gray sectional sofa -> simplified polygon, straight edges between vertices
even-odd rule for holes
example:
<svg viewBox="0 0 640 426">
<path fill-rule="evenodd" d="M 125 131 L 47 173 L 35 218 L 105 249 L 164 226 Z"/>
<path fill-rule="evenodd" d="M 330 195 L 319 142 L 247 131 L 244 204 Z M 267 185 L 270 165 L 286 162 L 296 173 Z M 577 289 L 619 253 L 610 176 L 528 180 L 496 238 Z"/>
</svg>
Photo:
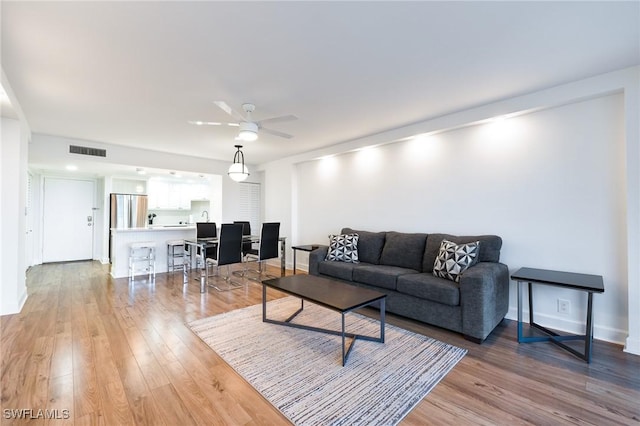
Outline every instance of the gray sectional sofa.
<svg viewBox="0 0 640 426">
<path fill-rule="evenodd" d="M 502 239 L 495 235 L 472 236 L 456 236 L 445 234 L 437 234 L 359 231 L 344 227 L 342 234 L 358 233 L 358 252 L 359 264 L 325 260 L 328 247 L 319 248 L 309 254 L 309 274 L 334 278 L 358 286 L 373 289 L 387 294 L 386 311 L 461 333 L 468 339 L 480 343 L 486 338 L 507 313 L 508 307 L 509 278 L 507 266 L 499 262 Z M 476 262 L 461 274 L 458 282 L 434 276 L 432 269 L 443 239 L 459 244 L 480 240 Z"/>
</svg>

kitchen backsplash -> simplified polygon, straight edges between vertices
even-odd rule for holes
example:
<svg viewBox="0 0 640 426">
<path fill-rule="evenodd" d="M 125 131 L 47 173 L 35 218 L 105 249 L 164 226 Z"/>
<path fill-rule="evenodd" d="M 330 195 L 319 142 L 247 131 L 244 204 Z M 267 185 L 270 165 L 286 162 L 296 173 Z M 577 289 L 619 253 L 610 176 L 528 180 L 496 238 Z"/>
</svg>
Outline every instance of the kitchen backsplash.
<svg viewBox="0 0 640 426">
<path fill-rule="evenodd" d="M 153 225 L 173 225 L 183 223 L 188 223 L 205 222 L 210 210 L 210 201 L 191 201 L 191 210 L 168 210 L 164 209 L 160 210 L 149 209 L 148 214 L 156 214 L 153 221 Z M 211 222 L 215 221 L 214 217 L 208 217 Z"/>
</svg>

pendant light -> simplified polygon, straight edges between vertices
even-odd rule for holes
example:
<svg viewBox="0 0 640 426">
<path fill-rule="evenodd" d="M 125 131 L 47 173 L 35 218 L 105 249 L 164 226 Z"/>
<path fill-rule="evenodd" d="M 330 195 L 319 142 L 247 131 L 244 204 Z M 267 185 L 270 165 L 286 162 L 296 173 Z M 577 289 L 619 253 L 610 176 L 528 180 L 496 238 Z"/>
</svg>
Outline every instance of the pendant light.
<svg viewBox="0 0 640 426">
<path fill-rule="evenodd" d="M 229 177 L 234 181 L 238 182 L 246 180 L 249 175 L 248 169 L 244 163 L 244 155 L 242 151 L 241 152 L 242 145 L 235 145 L 237 150 L 234 156 L 233 163 L 229 168 L 228 173 Z"/>
</svg>

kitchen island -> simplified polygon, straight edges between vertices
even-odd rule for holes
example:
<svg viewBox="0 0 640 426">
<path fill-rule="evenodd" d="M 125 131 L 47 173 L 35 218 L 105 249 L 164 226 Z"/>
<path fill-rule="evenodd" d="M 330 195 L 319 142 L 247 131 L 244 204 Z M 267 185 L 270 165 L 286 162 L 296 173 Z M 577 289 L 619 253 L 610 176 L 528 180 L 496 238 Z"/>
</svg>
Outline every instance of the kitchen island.
<svg viewBox="0 0 640 426">
<path fill-rule="evenodd" d="M 119 278 L 128 277 L 129 265 L 129 247 L 131 243 L 152 241 L 156 243 L 156 247 L 155 252 L 156 256 L 155 267 L 156 273 L 162 273 L 167 272 L 167 241 L 179 239 L 192 239 L 196 237 L 196 225 L 180 225 L 178 226 L 157 226 L 141 228 L 111 228 L 111 275 L 115 278 Z"/>
</svg>

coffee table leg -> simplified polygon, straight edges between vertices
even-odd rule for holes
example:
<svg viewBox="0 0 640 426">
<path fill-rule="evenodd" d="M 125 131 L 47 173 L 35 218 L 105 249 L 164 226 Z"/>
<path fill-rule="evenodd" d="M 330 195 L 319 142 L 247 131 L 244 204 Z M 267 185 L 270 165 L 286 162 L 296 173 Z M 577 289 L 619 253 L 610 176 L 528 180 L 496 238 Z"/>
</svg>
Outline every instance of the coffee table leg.
<svg viewBox="0 0 640 426">
<path fill-rule="evenodd" d="M 382 298 L 380 302 L 380 342 L 384 344 L 385 338 L 385 298 Z"/>
<path fill-rule="evenodd" d="M 262 287 L 262 319 L 264 323 L 266 320 L 266 285 L 263 284 Z"/>
<path fill-rule="evenodd" d="M 282 239 L 280 248 L 281 250 L 281 277 L 284 277 L 286 274 L 286 241 Z"/>
<path fill-rule="evenodd" d="M 522 293 L 521 281 L 517 281 L 517 334 L 518 342 L 523 342 L 523 326 L 522 322 L 523 318 L 522 319 L 523 315 L 522 308 L 523 310 L 522 301 L 523 296 Z"/>
<path fill-rule="evenodd" d="M 587 317 L 585 335 L 585 345 L 584 360 L 588 363 L 590 363 L 591 357 L 592 348 L 593 330 L 593 320 L 592 322 L 593 315 L 592 311 L 593 301 L 593 293 L 588 291 L 587 313 Z"/>
<path fill-rule="evenodd" d="M 342 366 L 344 367 L 346 362 L 345 345 L 345 314 L 343 313 L 341 314 L 342 320 L 342 331 L 341 335 L 342 339 Z"/>
<path fill-rule="evenodd" d="M 293 249 L 293 275 L 296 275 L 296 254 L 297 250 L 295 249 Z"/>
</svg>

